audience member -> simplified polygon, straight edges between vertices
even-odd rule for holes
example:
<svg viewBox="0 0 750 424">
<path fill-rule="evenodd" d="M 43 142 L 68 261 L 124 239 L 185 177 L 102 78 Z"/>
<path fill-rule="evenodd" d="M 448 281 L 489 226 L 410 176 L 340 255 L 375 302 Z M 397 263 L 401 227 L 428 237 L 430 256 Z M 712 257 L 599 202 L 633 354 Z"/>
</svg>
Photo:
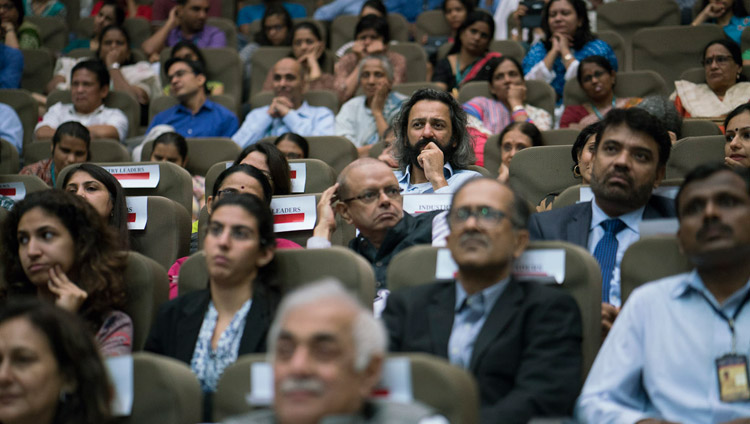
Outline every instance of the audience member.
<svg viewBox="0 0 750 424">
<path fill-rule="evenodd" d="M 182 40 L 172 47 L 170 58 L 179 58 L 199 62 L 205 71 L 206 67 L 206 61 L 201 51 L 192 41 Z M 205 85 L 209 95 L 219 95 L 224 94 L 224 87 L 223 82 L 208 80 Z M 171 95 L 170 85 L 169 84 L 164 87 L 164 94 Z"/>
<path fill-rule="evenodd" d="M 100 138 L 108 138 L 123 141 L 127 137 L 129 124 L 127 117 L 120 109 L 105 107 L 104 100 L 110 92 L 110 78 L 106 66 L 99 60 L 86 60 L 74 65 L 71 74 L 71 93 L 72 103 L 68 104 L 60 102 L 52 105 L 35 128 L 35 135 L 37 139 L 51 138 L 58 126 L 67 121 L 76 121 L 87 127 L 93 139 Z"/>
<path fill-rule="evenodd" d="M 123 279 L 127 256 L 120 248 L 113 230 L 109 228 L 91 205 L 79 197 L 61 190 L 47 190 L 28 194 L 22 201 L 18 202 L 3 224 L 2 256 L 5 281 L 9 282 L 6 297 L 13 298 L 24 295 L 34 295 L 72 313 L 78 313 L 86 322 L 103 356 L 113 356 L 130 354 L 132 347 L 133 324 L 129 316 L 122 312 L 126 299 L 126 289 Z"/>
<path fill-rule="evenodd" d="M 528 122 L 533 124 L 540 130 L 552 130 L 553 119 L 549 112 L 526 103 L 527 89 L 521 66 L 513 57 L 503 56 L 491 59 L 487 62 L 489 90 L 493 98 L 481 97 L 474 97 L 462 106 L 466 113 L 479 119 L 485 127 L 493 134 L 498 134 L 512 122 Z"/>
<path fill-rule="evenodd" d="M 360 157 L 367 155 L 373 144 L 377 142 L 382 134 L 399 112 L 402 104 L 407 96 L 392 90 L 393 80 L 393 69 L 386 56 L 382 55 L 366 56 L 358 65 L 359 85 L 364 94 L 351 99 L 342 106 L 336 117 L 335 134 L 346 137 L 357 147 Z"/>
<path fill-rule="evenodd" d="M 267 7 L 264 15 L 261 21 L 261 30 L 255 34 L 254 41 L 241 48 L 239 55 L 241 61 L 244 65 L 244 71 L 243 75 L 245 82 L 245 86 L 250 86 L 250 80 L 252 72 L 252 58 L 256 50 L 260 47 L 278 47 L 291 46 L 293 31 L 293 23 L 291 17 L 285 8 L 278 4 L 272 4 Z M 244 35 L 249 36 L 250 25 L 245 25 L 239 28 Z"/>
<path fill-rule="evenodd" d="M 702 9 L 691 23 L 692 27 L 706 23 L 712 23 L 722 27 L 727 38 L 731 39 L 739 47 L 741 43 L 740 40 L 743 30 L 750 25 L 750 18 L 746 9 L 743 1 L 733 0 L 723 1 L 701 0 Z"/>
<path fill-rule="evenodd" d="M 58 17 L 65 18 L 67 15 L 67 10 L 64 4 L 57 0 L 23 0 L 24 4 L 24 9 L 25 15 L 29 16 L 52 17 Z"/>
<path fill-rule="evenodd" d="M 685 177 L 676 201 L 680 223 L 678 237 L 680 248 L 694 268 L 691 272 L 660 279 L 634 289 L 593 364 L 576 407 L 576 417 L 581 423 L 632 422 L 644 423 L 705 422 L 743 423 L 747 421 L 750 411 L 747 377 L 747 353 L 750 346 L 750 310 L 746 308 L 750 290 L 750 225 L 750 177 L 746 169 L 731 169 L 721 164 L 708 164 L 697 167 Z"/>
<path fill-rule="evenodd" d="M 404 249 L 419 244 L 429 244 L 432 239 L 432 219 L 439 211 L 423 213 L 413 216 L 403 212 L 403 200 L 398 183 L 391 168 L 376 159 L 370 158 L 360 158 L 350 164 L 340 173 L 336 184 L 323 192 L 317 206 L 317 223 L 307 244 L 307 248 L 321 248 L 330 247 L 331 235 L 336 227 L 335 215 L 339 213 L 347 223 L 354 225 L 359 232 L 357 237 L 349 242 L 349 248 L 360 254 L 373 265 L 378 290 L 387 288 L 386 279 L 386 270 L 391 259 Z"/>
<path fill-rule="evenodd" d="M 0 37 L 6 46 L 18 49 L 36 49 L 41 47 L 41 39 L 39 33 L 39 28 L 34 24 L 24 20 L 25 14 L 23 0 L 0 0 Z"/>
<path fill-rule="evenodd" d="M 372 15 L 388 19 L 388 13 L 382 0 L 367 0 L 360 6 L 359 13 L 359 18 L 369 15 Z M 337 58 L 341 58 L 354 47 L 356 40 L 352 39 L 338 48 L 335 53 Z M 331 5 L 338 2 L 335 0 L 328 5 Z M 320 7 L 316 12 L 320 10 Z"/>
<path fill-rule="evenodd" d="M 550 83 L 557 93 L 558 99 L 558 104 L 562 104 L 563 89 L 566 80 L 572 79 L 576 75 L 580 60 L 593 55 L 603 56 L 609 61 L 613 69 L 617 72 L 618 64 L 617 59 L 611 47 L 605 42 L 593 35 L 591 31 L 586 6 L 583 0 L 552 0 L 545 4 L 542 14 L 542 28 L 545 34 L 545 40 L 534 44 L 524 58 L 523 65 L 524 72 L 527 79 L 541 80 Z"/>
<path fill-rule="evenodd" d="M 336 64 L 334 69 L 335 81 L 335 86 L 341 104 L 348 100 L 354 95 L 359 84 L 359 76 L 357 70 L 357 66 L 364 57 L 370 55 L 386 55 L 393 68 L 394 74 L 393 84 L 398 84 L 406 81 L 406 59 L 400 54 L 388 50 L 387 46 L 390 41 L 390 28 L 386 18 L 373 15 L 364 15 L 357 23 L 354 33 L 354 44 L 349 52 L 343 55 Z"/>
<path fill-rule="evenodd" d="M 702 64 L 704 68 L 706 82 L 697 84 L 686 80 L 675 81 L 675 91 L 671 96 L 681 117 L 708 118 L 720 121 L 733 109 L 743 103 L 747 103 L 750 98 L 750 84 L 742 73 L 742 59 L 740 49 L 737 44 L 727 39 L 713 40 L 704 48 Z"/>
<path fill-rule="evenodd" d="M 471 142 L 466 126 L 466 114 L 453 97 L 446 92 L 429 89 L 420 89 L 403 105 L 396 124 L 397 139 L 395 156 L 399 159 L 399 170 L 395 171 L 399 186 L 404 193 L 450 193 L 466 180 L 481 175 L 475 171 L 466 169 L 475 161 Z"/>
<path fill-rule="evenodd" d="M 594 55 L 581 59 L 577 72 L 577 81 L 588 99 L 587 103 L 579 105 L 567 105 L 560 120 L 560 128 L 566 128 L 581 129 L 595 122 L 602 120 L 604 115 L 612 109 L 617 108 L 628 108 L 636 105 L 642 100 L 636 97 L 630 98 L 616 98 L 614 91 L 616 80 L 616 73 L 610 62 L 602 56 Z"/>
<path fill-rule="evenodd" d="M 60 309 L 37 300 L 28 299 L 8 302 L 0 310 L 0 368 L 2 372 L 2 389 L 3 400 L 0 404 L 0 421 L 6 424 L 32 423 L 39 424 L 80 423 L 105 423 L 111 420 L 111 389 L 107 371 L 92 339 L 84 329 L 85 324 L 75 316 Z"/>
<path fill-rule="evenodd" d="M 402 403 L 369 399 L 380 380 L 387 344 L 386 332 L 381 322 L 373 317 L 371 311 L 364 307 L 335 280 L 324 280 L 306 285 L 290 294 L 281 304 L 268 336 L 269 358 L 273 365 L 274 377 L 274 409 L 251 413 L 226 420 L 225 424 L 256 423 L 272 423 L 287 424 L 328 422 L 328 417 L 341 421 L 363 423 L 415 423 L 420 422 L 447 423 L 444 417 L 436 416 L 434 411 L 418 402 Z"/>
<path fill-rule="evenodd" d="M 499 141 L 501 153 L 501 163 L 498 172 L 498 180 L 505 183 L 509 180 L 509 168 L 511 160 L 519 151 L 529 147 L 538 146 L 542 146 L 542 139 L 541 132 L 534 124 L 526 122 L 514 122 L 504 128 L 499 137 Z"/>
<path fill-rule="evenodd" d="M 265 175 L 273 190 L 273 195 L 286 195 L 291 194 L 291 180 L 289 164 L 284 155 L 277 147 L 269 143 L 257 143 L 248 146 L 242 151 L 234 162 L 234 165 L 244 164 L 253 166 L 259 170 Z"/>
<path fill-rule="evenodd" d="M 185 169 L 188 162 L 188 147 L 187 142 L 184 137 L 175 132 L 166 132 L 157 137 L 153 143 L 150 161 L 155 162 L 171 162 Z M 201 209 L 205 204 L 205 177 L 198 175 L 192 175 L 192 187 L 193 199 L 191 212 L 193 221 L 197 221 Z"/>
<path fill-rule="evenodd" d="M 746 103 L 739 106 L 728 114 L 724 122 L 726 142 L 724 148 L 725 156 L 724 163 L 731 168 L 750 168 L 750 103 Z"/>
<path fill-rule="evenodd" d="M 176 132 L 186 138 L 205 137 L 230 137 L 238 129 L 238 121 L 235 114 L 223 106 L 208 99 L 206 84 L 207 79 L 205 71 L 201 63 L 184 59 L 174 58 L 168 60 L 165 66 L 167 77 L 170 82 L 171 94 L 178 99 L 179 104 L 161 112 L 153 118 L 148 128 L 147 133 L 155 126 L 165 124 L 173 126 Z"/>
<path fill-rule="evenodd" d="M 269 105 L 256 108 L 249 112 L 244 121 L 242 127 L 231 137 L 241 148 L 253 144 L 267 136 L 278 136 L 287 132 L 292 132 L 305 136 L 313 136 L 332 135 L 334 131 L 334 115 L 328 108 L 311 106 L 304 99 L 304 94 L 307 90 L 307 86 L 304 76 L 302 65 L 293 58 L 283 58 L 275 64 L 272 71 L 274 80 L 273 85 L 274 97 Z"/>
<path fill-rule="evenodd" d="M 155 21 L 163 21 L 167 20 L 172 9 L 179 5 L 178 0 L 154 0 L 152 6 L 152 19 Z M 208 16 L 213 17 L 222 17 L 222 4 L 221 0 L 210 0 L 209 3 Z"/>
<path fill-rule="evenodd" d="M 446 41 L 450 42 L 454 42 L 458 39 L 459 29 L 470 14 L 474 11 L 476 4 L 470 0 L 446 0 L 441 7 L 446 21 L 450 29 L 450 35 Z"/>
<path fill-rule="evenodd" d="M 295 133 L 288 132 L 278 137 L 274 142 L 274 144 L 285 157 L 287 160 L 298 159 L 304 159 L 309 157 L 309 143 L 305 138 Z"/>
<path fill-rule="evenodd" d="M 241 354 L 266 352 L 266 336 L 281 292 L 273 281 L 274 267 L 275 237 L 273 231 L 273 217 L 267 205 L 255 195 L 230 193 L 213 203 L 204 245 L 206 265 L 209 277 L 207 288 L 180 296 L 161 306 L 146 344 L 145 350 L 177 359 L 188 364 L 200 381 L 203 392 L 208 395 L 215 392 L 218 381 L 226 367 L 234 362 Z"/>
<path fill-rule="evenodd" d="M 116 5 L 125 12 L 125 16 L 131 18 L 142 18 L 151 21 L 153 12 L 151 3 L 147 4 L 137 4 L 135 0 L 115 0 Z M 111 0 L 98 0 L 91 6 L 90 16 L 97 16 L 102 7 Z M 81 10 L 81 16 L 84 17 L 86 9 L 82 7 Z"/>
<path fill-rule="evenodd" d="M 513 263 L 524 251 L 530 238 L 526 228 L 529 212 L 526 201 L 509 187 L 490 178 L 479 178 L 465 183 L 454 195 L 448 218 L 450 228 L 448 246 L 459 269 L 454 281 L 420 285 L 390 293 L 382 317 L 390 336 L 389 350 L 393 352 L 423 352 L 447 358 L 453 364 L 466 369 L 476 377 L 480 393 L 480 423 L 525 423 L 533 418 L 565 416 L 571 414 L 582 375 L 582 325 L 580 313 L 574 299 L 563 290 L 533 282 L 520 282 L 512 276 Z"/>
<path fill-rule="evenodd" d="M 149 101 L 161 95 L 162 90 L 160 80 L 148 62 L 144 61 L 134 62 L 130 48 L 130 38 L 123 27 L 109 26 L 101 30 L 99 48 L 97 54 L 98 58 L 107 66 L 112 84 L 113 89 L 130 94 L 142 105 L 148 105 Z"/>
<path fill-rule="evenodd" d="M 284 2 L 277 0 L 264 0 L 259 4 L 249 4 L 241 8 L 237 13 L 237 18 L 236 22 L 237 26 L 243 30 L 242 32 L 247 33 L 250 29 L 243 28 L 260 19 L 264 16 L 267 6 L 271 4 L 283 6 L 293 19 L 304 18 L 308 15 L 304 5 L 297 3 Z"/>
<path fill-rule="evenodd" d="M 200 48 L 219 47 L 225 47 L 227 43 L 225 32 L 216 27 L 206 24 L 210 4 L 208 0 L 177 0 L 177 6 L 171 9 L 165 24 L 140 45 L 152 62 L 157 61 L 159 54 L 164 47 L 170 47 L 182 40 L 190 40 Z"/>
<path fill-rule="evenodd" d="M 23 145 L 24 131 L 23 126 L 18 115 L 12 107 L 4 103 L 0 103 L 0 115 L 3 119 L 0 122 L 0 139 L 5 140 L 15 147 L 19 154 L 22 155 L 23 151 Z"/>
<path fill-rule="evenodd" d="M 392 123 L 385 131 L 382 136 L 381 141 L 383 144 L 383 149 L 381 153 L 376 158 L 390 167 L 395 169 L 398 168 L 398 161 L 395 157 L 395 145 L 396 141 L 395 128 Z"/>
<path fill-rule="evenodd" d="M 617 315 L 621 303 L 620 264 L 626 248 L 640 237 L 640 224 L 643 220 L 675 217 L 674 206 L 672 200 L 658 196 L 652 196 L 652 190 L 662 182 L 671 147 L 671 141 L 667 132 L 659 120 L 643 110 L 632 108 L 628 109 L 614 109 L 607 114 L 596 137 L 590 184 L 594 197 L 594 201 L 578 203 L 574 205 L 533 215 L 530 220 L 529 228 L 532 240 L 561 240 L 573 243 L 588 249 L 600 264 L 602 276 L 602 328 L 605 335 Z"/>
<path fill-rule="evenodd" d="M 63 53 L 67 53 L 75 49 L 82 48 L 86 48 L 95 51 L 99 51 L 99 43 L 100 35 L 103 29 L 111 25 L 123 26 L 125 18 L 125 10 L 118 5 L 116 0 L 105 0 L 102 4 L 96 14 L 93 14 L 93 28 L 91 37 L 75 38 L 63 49 Z M 61 65 L 59 61 L 65 57 L 59 58 L 55 73 L 58 74 L 58 69 Z M 71 69 L 67 69 L 63 74 L 66 80 Z M 48 92 L 53 90 L 47 89 Z"/>
<path fill-rule="evenodd" d="M 88 129 L 78 122 L 72 121 L 64 123 L 58 127 L 52 138 L 51 153 L 51 157 L 26 166 L 18 173 L 21 175 L 33 175 L 38 177 L 51 187 L 55 186 L 56 179 L 60 172 L 67 166 L 73 164 L 87 162 L 90 158 L 90 142 L 91 138 Z"/>
<path fill-rule="evenodd" d="M 8 46 L 0 42 L 0 89 L 16 89 L 20 88 L 23 69 L 24 67 L 24 58 L 22 53 L 19 49 Z"/>
<path fill-rule="evenodd" d="M 289 57 L 296 59 L 302 64 L 304 76 L 304 80 L 307 82 L 309 90 L 334 90 L 334 78 L 333 74 L 323 71 L 327 56 L 325 49 L 325 43 L 316 24 L 312 22 L 300 22 L 294 26 L 292 40 L 292 51 Z M 263 85 L 263 90 L 272 90 L 274 81 L 274 73 L 268 73 Z"/>
<path fill-rule="evenodd" d="M 123 250 L 127 250 L 129 246 L 128 211 L 125 194 L 119 181 L 106 170 L 97 165 L 84 163 L 74 167 L 66 174 L 62 184 L 64 190 L 80 196 L 93 206 L 100 216 L 117 234 L 120 246 Z"/>
<path fill-rule="evenodd" d="M 409 23 L 415 23 L 419 14 L 425 11 L 439 9 L 442 4 L 442 0 L 427 0 L 424 2 L 420 3 L 407 0 L 387 0 L 384 2 L 389 13 L 397 13 L 402 15 L 407 19 Z"/>
<path fill-rule="evenodd" d="M 459 28 L 453 45 L 447 57 L 437 62 L 432 78 L 442 89 L 453 93 L 457 98 L 457 90 L 465 84 L 472 81 L 485 81 L 490 79 L 492 75 L 489 71 L 488 60 L 501 57 L 500 53 L 488 51 L 490 42 L 494 33 L 494 20 L 486 11 L 476 10 L 468 15 Z"/>
</svg>

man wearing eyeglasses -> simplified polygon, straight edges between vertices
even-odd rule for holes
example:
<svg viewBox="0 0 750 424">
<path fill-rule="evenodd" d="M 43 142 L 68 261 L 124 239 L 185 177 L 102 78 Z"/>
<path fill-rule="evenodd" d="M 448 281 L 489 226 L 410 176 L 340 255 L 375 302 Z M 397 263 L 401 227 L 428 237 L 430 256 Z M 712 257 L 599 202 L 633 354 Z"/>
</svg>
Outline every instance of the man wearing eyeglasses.
<svg viewBox="0 0 750 424">
<path fill-rule="evenodd" d="M 531 282 L 519 282 L 511 276 L 514 261 L 524 252 L 529 240 L 527 225 L 529 210 L 525 201 L 507 185 L 488 178 L 477 178 L 466 183 L 455 192 L 448 216 L 450 231 L 448 246 L 458 267 L 455 280 L 411 287 L 391 293 L 382 316 L 390 336 L 390 352 L 424 352 L 444 357 L 454 364 L 470 371 L 477 378 L 481 400 L 480 419 L 481 423 L 525 423 L 534 417 L 571 415 L 581 378 L 581 354 L 582 326 L 580 313 L 574 299 L 560 289 Z"/>
<path fill-rule="evenodd" d="M 154 127 L 162 124 L 171 125 L 177 133 L 186 138 L 207 137 L 231 137 L 238 128 L 238 120 L 235 114 L 223 106 L 208 99 L 206 85 L 206 75 L 202 63 L 174 57 L 166 62 L 165 67 L 172 95 L 176 97 L 180 103 L 157 114 L 152 120 L 146 134 Z"/>
<path fill-rule="evenodd" d="M 386 289 L 386 269 L 391 259 L 397 254 L 408 247 L 418 244 L 430 244 L 432 235 L 432 219 L 439 211 L 430 212 L 412 216 L 403 212 L 403 201 L 398 182 L 389 166 L 373 158 L 363 158 L 355 161 L 342 170 L 337 183 L 323 193 L 317 207 L 318 222 L 311 237 L 307 243 L 307 248 L 320 248 L 331 247 L 330 237 L 336 227 L 335 215 L 339 213 L 346 222 L 355 226 L 359 231 L 359 236 L 349 242 L 350 248 L 364 257 L 373 265 L 378 290 Z"/>
</svg>

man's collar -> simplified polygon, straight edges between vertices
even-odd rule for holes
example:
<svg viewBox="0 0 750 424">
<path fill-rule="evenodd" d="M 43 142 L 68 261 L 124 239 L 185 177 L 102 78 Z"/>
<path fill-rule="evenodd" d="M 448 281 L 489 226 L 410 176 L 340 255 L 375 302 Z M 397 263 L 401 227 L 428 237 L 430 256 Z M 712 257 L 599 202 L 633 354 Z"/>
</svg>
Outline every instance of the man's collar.
<svg viewBox="0 0 750 424">
<path fill-rule="evenodd" d="M 619 216 L 609 217 L 596 203 L 595 197 L 591 202 L 592 213 L 592 217 L 590 226 L 590 230 L 595 228 L 607 219 L 618 218 L 624 222 L 626 226 L 639 235 L 639 225 L 642 220 L 643 214 L 645 209 L 645 205 L 635 210 Z"/>
<path fill-rule="evenodd" d="M 209 99 L 207 97 L 204 102 L 198 110 L 198 112 L 199 112 L 205 108 L 205 109 L 210 111 L 214 109 L 215 105 L 216 104 Z M 192 110 L 190 109 L 181 102 L 177 104 L 177 110 L 188 114 L 193 115 Z"/>
<path fill-rule="evenodd" d="M 489 313 L 495 302 L 511 278 L 510 276 L 509 276 L 495 283 L 479 292 L 483 295 L 484 299 L 485 314 Z M 455 287 L 456 293 L 455 297 L 454 312 L 459 312 L 468 296 L 460 281 L 456 280 Z"/>
<path fill-rule="evenodd" d="M 719 309 L 729 306 L 740 301 L 750 289 L 750 279 L 745 285 L 730 296 L 720 305 L 708 288 L 705 285 L 698 273 L 697 269 L 693 269 L 686 278 L 680 279 L 670 292 L 670 296 L 675 299 L 685 296 L 692 292 L 700 292 L 708 299 Z"/>
<path fill-rule="evenodd" d="M 75 113 L 79 115 L 87 116 L 99 113 L 104 110 L 105 106 L 104 103 L 101 104 L 91 112 L 89 113 L 82 113 L 78 111 L 75 107 L 75 105 L 71 103 L 72 108 L 74 112 Z"/>
<path fill-rule="evenodd" d="M 411 165 L 407 165 L 405 169 L 402 172 L 402 176 L 398 179 L 398 183 L 409 184 L 410 180 L 410 173 Z M 452 176 L 454 172 L 452 167 L 449 162 L 445 162 L 443 169 L 444 176 L 447 180 Z"/>
</svg>

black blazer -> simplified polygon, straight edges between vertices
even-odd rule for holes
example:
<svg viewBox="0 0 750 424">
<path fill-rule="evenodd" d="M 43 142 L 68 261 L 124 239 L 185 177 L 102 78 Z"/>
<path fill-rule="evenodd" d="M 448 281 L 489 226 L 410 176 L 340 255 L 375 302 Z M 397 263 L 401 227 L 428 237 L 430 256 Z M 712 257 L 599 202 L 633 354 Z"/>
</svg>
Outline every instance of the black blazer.
<svg viewBox="0 0 750 424">
<path fill-rule="evenodd" d="M 482 423 L 527 423 L 532 417 L 571 416 L 582 378 L 582 324 L 579 310 L 573 298 L 561 289 L 530 282 L 519 282 L 512 279 L 497 301 L 475 341 L 469 370 L 476 378 L 480 389 Z M 390 350 L 396 352 L 424 352 L 448 358 L 448 343 L 453 324 L 455 300 L 455 281 L 450 281 L 412 287 L 391 293 L 382 316 L 389 333 Z"/>
<path fill-rule="evenodd" d="M 201 326 L 210 301 L 210 292 L 208 288 L 180 296 L 162 305 L 146 342 L 144 350 L 174 358 L 189 364 L 192 358 Z M 238 355 L 253 353 L 262 353 L 266 351 L 266 343 L 267 333 L 273 317 L 268 298 L 257 291 L 254 291 L 251 308 L 248 312 L 244 329 L 239 348 Z"/>
<path fill-rule="evenodd" d="M 592 217 L 591 202 L 584 202 L 562 208 L 531 215 L 528 226 L 531 240 L 559 240 L 573 243 L 588 249 L 589 229 Z M 643 220 L 677 217 L 673 200 L 659 196 L 651 196 L 645 208 L 643 215 Z"/>
</svg>

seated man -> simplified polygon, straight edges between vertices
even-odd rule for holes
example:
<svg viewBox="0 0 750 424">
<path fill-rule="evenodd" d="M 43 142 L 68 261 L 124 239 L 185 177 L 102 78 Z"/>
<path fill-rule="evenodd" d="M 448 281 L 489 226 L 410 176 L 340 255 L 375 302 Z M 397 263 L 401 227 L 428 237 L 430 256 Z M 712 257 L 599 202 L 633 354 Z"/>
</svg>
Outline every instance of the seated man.
<svg viewBox="0 0 750 424">
<path fill-rule="evenodd" d="M 231 137 L 238 128 L 238 120 L 234 113 L 223 106 L 208 99 L 207 95 L 205 70 L 200 62 L 177 58 L 166 61 L 165 67 L 170 86 L 171 93 L 179 100 L 179 104 L 161 112 L 154 117 L 148 129 L 147 133 L 155 126 L 163 124 L 171 125 L 177 133 L 186 138 L 205 137 Z"/>
<path fill-rule="evenodd" d="M 47 139 L 52 138 L 58 126 L 67 121 L 76 121 L 87 127 L 93 139 L 102 138 L 108 138 L 123 141 L 127 137 L 129 124 L 127 117 L 121 110 L 104 106 L 104 100 L 109 93 L 110 79 L 108 71 L 103 63 L 98 60 L 86 60 L 75 65 L 71 73 L 71 92 L 72 104 L 57 103 L 51 106 L 40 122 L 35 126 L 35 138 L 40 139 Z"/>
<path fill-rule="evenodd" d="M 397 181 L 390 167 L 374 158 L 361 158 L 351 163 L 340 173 L 336 184 L 323 193 L 317 207 L 318 222 L 307 244 L 308 248 L 330 247 L 330 237 L 336 226 L 335 218 L 336 212 L 359 230 L 359 235 L 348 244 L 350 248 L 364 257 L 373 265 L 378 289 L 386 289 L 386 271 L 391 259 L 402 250 L 417 244 L 430 244 L 432 234 L 432 219 L 439 211 L 423 213 L 413 216 L 403 212 L 403 201 Z"/>
<path fill-rule="evenodd" d="M 526 423 L 534 417 L 566 416 L 572 412 L 581 376 L 582 352 L 582 321 L 576 302 L 563 290 L 534 282 L 518 282 L 511 274 L 514 261 L 524 252 L 529 239 L 527 224 L 529 210 L 526 201 L 506 185 L 489 178 L 478 178 L 466 183 L 454 194 L 448 220 L 451 232 L 448 238 L 448 246 L 459 269 L 455 281 L 421 285 L 390 293 L 382 316 L 390 335 L 389 350 L 393 352 L 424 352 L 447 358 L 451 363 L 469 370 L 477 379 L 481 398 L 480 421 L 484 423 Z"/>
<path fill-rule="evenodd" d="M 297 60 L 290 58 L 283 58 L 276 63 L 272 69 L 274 97 L 270 105 L 257 108 L 248 113 L 241 128 L 231 138 L 243 148 L 267 136 L 279 136 L 289 131 L 305 137 L 310 136 L 334 135 L 334 115 L 328 108 L 311 106 L 303 99 L 307 88 L 302 67 Z"/>
<path fill-rule="evenodd" d="M 681 250 L 695 268 L 691 272 L 660 279 L 638 288 L 631 294 L 597 356 L 576 406 L 576 416 L 581 423 L 747 423 L 750 416 L 750 392 L 748 388 L 747 367 L 750 342 L 750 310 L 747 306 L 750 289 L 750 178 L 747 169 L 733 170 L 722 164 L 701 165 L 686 176 L 676 200 L 679 222 L 678 239 Z"/>
<path fill-rule="evenodd" d="M 471 139 L 466 127 L 467 117 L 461 106 L 448 92 L 431 89 L 420 89 L 403 105 L 396 126 L 398 139 L 395 145 L 400 168 L 396 173 L 399 185 L 404 193 L 450 193 L 468 179 L 480 176 L 477 172 L 465 169 L 475 161 Z"/>
<path fill-rule="evenodd" d="M 59 126 L 52 137 L 51 158 L 42 160 L 26 166 L 18 173 L 21 175 L 35 175 L 41 179 L 50 186 L 54 188 L 57 177 L 64 168 L 69 165 L 86 162 L 90 159 L 90 134 L 87 128 L 78 122 L 72 121 L 63 123 Z"/>
<path fill-rule="evenodd" d="M 0 117 L 2 117 L 2 122 L 0 122 L 0 139 L 4 139 L 14 146 L 20 155 L 22 155 L 24 130 L 22 124 L 18 115 L 12 107 L 4 103 L 0 103 Z"/>
<path fill-rule="evenodd" d="M 161 50 L 165 47 L 171 47 L 183 40 L 191 41 L 200 48 L 226 47 L 227 43 L 225 32 L 216 27 L 206 24 L 210 5 L 208 0 L 177 0 L 177 6 L 171 9 L 165 24 L 155 32 L 152 36 L 142 43 L 141 47 L 152 62 L 158 61 Z"/>
</svg>

